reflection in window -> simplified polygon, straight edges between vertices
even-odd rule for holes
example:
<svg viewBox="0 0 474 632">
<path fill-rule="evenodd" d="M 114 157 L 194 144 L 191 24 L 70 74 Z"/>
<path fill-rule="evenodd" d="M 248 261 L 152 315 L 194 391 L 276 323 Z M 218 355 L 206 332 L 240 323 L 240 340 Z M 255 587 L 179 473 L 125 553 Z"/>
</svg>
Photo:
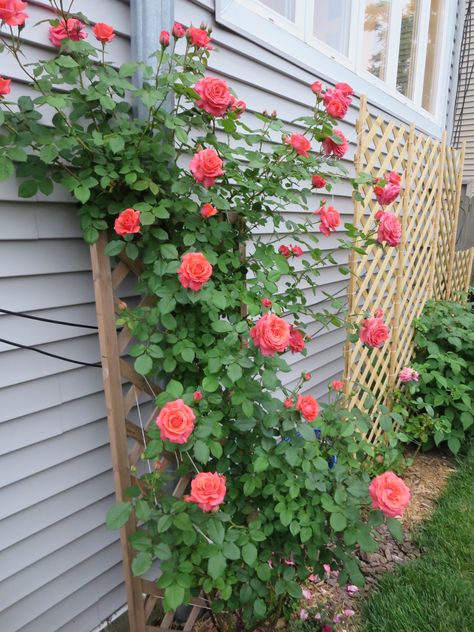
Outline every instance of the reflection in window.
<svg viewBox="0 0 474 632">
<path fill-rule="evenodd" d="M 421 1 L 417 0 L 402 0 L 402 14 L 397 72 L 397 91 L 410 98 L 413 97 L 415 65 L 416 61 L 418 25 Z"/>
<path fill-rule="evenodd" d="M 422 107 L 434 114 L 436 108 L 437 84 L 437 69 L 441 43 L 442 0 L 431 0 L 430 20 L 429 22 L 428 43 L 426 57 L 422 99 Z"/>
<path fill-rule="evenodd" d="M 351 0 L 315 0 L 313 31 L 315 37 L 329 46 L 346 55 L 348 51 L 350 20 L 351 8 Z"/>
<path fill-rule="evenodd" d="M 363 53 L 363 60 L 365 69 L 372 74 L 380 79 L 384 80 L 386 75 L 386 69 L 388 46 L 388 39 L 390 15 L 390 0 L 365 0 L 364 30 Z"/>
<path fill-rule="evenodd" d="M 295 4 L 296 0 L 260 0 L 260 2 L 268 7 L 274 11 L 280 14 L 284 17 L 294 22 L 295 18 Z"/>
</svg>

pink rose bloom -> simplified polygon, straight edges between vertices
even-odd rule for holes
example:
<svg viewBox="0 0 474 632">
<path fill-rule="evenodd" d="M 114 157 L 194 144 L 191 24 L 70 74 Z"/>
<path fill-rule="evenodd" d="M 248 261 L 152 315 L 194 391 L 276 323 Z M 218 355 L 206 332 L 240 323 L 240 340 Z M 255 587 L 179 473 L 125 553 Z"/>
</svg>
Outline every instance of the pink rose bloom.
<svg viewBox="0 0 474 632">
<path fill-rule="evenodd" d="M 384 187 L 376 186 L 374 188 L 374 192 L 376 196 L 377 201 L 381 206 L 385 206 L 391 204 L 398 196 L 400 192 L 400 186 L 392 183 L 387 183 Z"/>
<path fill-rule="evenodd" d="M 400 185 L 401 183 L 401 177 L 398 173 L 391 171 L 393 172 L 386 173 L 385 176 L 385 180 L 386 180 L 393 184 L 397 184 Z"/>
<path fill-rule="evenodd" d="M 201 290 L 204 284 L 208 281 L 212 274 L 213 269 L 211 265 L 203 254 L 199 252 L 192 252 L 183 255 L 181 259 L 181 264 L 178 270 L 179 281 L 183 287 L 195 291 Z"/>
<path fill-rule="evenodd" d="M 285 409 L 289 409 L 292 408 L 293 404 L 293 400 L 291 398 L 287 398 L 283 403 L 283 405 Z"/>
<path fill-rule="evenodd" d="M 400 382 L 404 383 L 414 381 L 418 382 L 419 378 L 419 373 L 413 369 L 408 367 L 404 367 L 400 372 L 399 377 Z"/>
<path fill-rule="evenodd" d="M 27 8 L 28 4 L 20 0 L 0 0 L 0 21 L 1 21 L 10 26 L 22 26 L 28 16 L 23 10 Z"/>
<path fill-rule="evenodd" d="M 217 214 L 218 212 L 216 208 L 211 204 L 210 203 L 206 203 L 201 207 L 200 214 L 201 216 L 206 219 L 211 217 Z"/>
<path fill-rule="evenodd" d="M 214 149 L 208 148 L 209 149 L 204 149 L 196 153 L 191 160 L 189 166 L 194 178 L 195 178 L 196 182 L 201 183 L 204 187 L 208 188 L 214 185 L 216 178 L 225 173 L 222 169 L 223 162 Z"/>
<path fill-rule="evenodd" d="M 184 497 L 184 501 L 197 503 L 199 508 L 203 511 L 207 512 L 217 510 L 219 506 L 224 500 L 226 492 L 226 480 L 224 475 L 216 473 L 204 472 L 199 472 L 191 482 L 191 494 Z"/>
<path fill-rule="evenodd" d="M 353 585 L 347 585 L 346 587 L 346 591 L 350 594 L 355 594 L 360 591 L 359 590 L 357 586 Z"/>
<path fill-rule="evenodd" d="M 386 242 L 388 245 L 396 247 L 400 244 L 402 231 L 401 225 L 397 217 L 392 213 L 384 211 L 380 211 L 376 213 L 375 217 L 379 222 L 378 226 L 377 239 L 380 243 Z"/>
<path fill-rule="evenodd" d="M 239 118 L 241 114 L 245 112 L 247 107 L 245 102 L 241 100 L 237 100 L 233 95 L 230 95 L 231 100 L 229 109 L 236 114 L 237 118 Z"/>
<path fill-rule="evenodd" d="M 174 443 L 180 444 L 184 444 L 192 433 L 194 428 L 194 423 L 195 417 L 194 413 L 190 407 L 186 405 L 182 399 L 178 399 L 167 403 L 161 410 L 156 420 L 156 424 L 160 431 L 160 436 L 162 440 L 169 440 Z"/>
<path fill-rule="evenodd" d="M 302 415 L 308 422 L 312 422 L 318 415 L 319 411 L 319 407 L 317 402 L 312 396 L 308 395 L 306 396 L 298 395 L 296 407 L 302 414 Z"/>
<path fill-rule="evenodd" d="M 333 155 L 342 158 L 345 154 L 349 147 L 349 143 L 344 135 L 340 129 L 334 128 L 333 133 L 341 139 L 342 143 L 337 145 L 331 138 L 327 138 L 322 141 L 322 147 L 326 156 L 330 156 Z"/>
<path fill-rule="evenodd" d="M 174 38 L 178 39 L 182 38 L 186 34 L 186 30 L 183 24 L 176 22 L 174 22 L 172 30 L 172 35 L 173 33 Z"/>
<path fill-rule="evenodd" d="M 69 39 L 73 41 L 79 41 L 87 38 L 87 33 L 83 30 L 85 26 L 81 21 L 75 18 L 70 18 L 65 21 L 61 20 L 57 26 L 51 26 L 49 30 L 49 41 L 55 46 L 59 48 L 65 39 Z"/>
<path fill-rule="evenodd" d="M 286 321 L 274 314 L 265 313 L 250 330 L 250 336 L 252 337 L 254 345 L 259 348 L 263 356 L 271 356 L 285 351 L 288 347 L 290 343 L 290 326 Z"/>
<path fill-rule="evenodd" d="M 327 113 L 332 117 L 338 119 L 343 118 L 347 112 L 351 99 L 347 97 L 340 91 L 336 89 L 328 89 L 323 98 Z"/>
<path fill-rule="evenodd" d="M 308 578 L 308 581 L 315 583 L 319 582 L 319 577 L 317 575 L 311 574 L 310 574 Z"/>
<path fill-rule="evenodd" d="M 392 472 L 386 472 L 373 479 L 369 486 L 369 491 L 372 501 L 372 506 L 376 509 L 380 509 L 387 517 L 395 517 L 401 515 L 404 510 L 410 503 L 410 491 L 402 479 Z"/>
<path fill-rule="evenodd" d="M 308 619 L 309 615 L 306 609 L 302 608 L 300 611 L 299 616 L 300 620 L 304 621 Z"/>
<path fill-rule="evenodd" d="M 353 88 L 348 84 L 344 82 L 339 82 L 335 84 L 335 89 L 343 93 L 349 100 L 351 102 L 350 98 L 353 94 Z"/>
<path fill-rule="evenodd" d="M 293 353 L 301 352 L 304 348 L 305 344 L 303 336 L 300 331 L 293 326 L 291 326 L 290 331 L 289 345 L 292 352 Z"/>
<path fill-rule="evenodd" d="M 334 380 L 331 385 L 333 390 L 336 391 L 342 391 L 344 387 L 344 382 L 336 380 Z"/>
<path fill-rule="evenodd" d="M 317 81 L 316 81 L 311 84 L 310 88 L 313 92 L 315 94 L 319 96 L 322 90 L 322 86 L 321 82 Z"/>
<path fill-rule="evenodd" d="M 93 30 L 94 35 L 98 41 L 105 44 L 111 41 L 115 38 L 115 32 L 113 27 L 105 23 L 98 22 L 94 25 Z"/>
<path fill-rule="evenodd" d="M 294 133 L 290 136 L 285 138 L 284 143 L 291 145 L 297 154 L 307 158 L 309 155 L 308 153 L 311 149 L 311 144 L 309 140 L 303 135 L 298 133 Z"/>
<path fill-rule="evenodd" d="M 267 298 L 263 298 L 261 302 L 264 307 L 269 308 L 271 307 L 272 303 L 272 301 L 271 300 Z"/>
<path fill-rule="evenodd" d="M 212 50 L 211 39 L 208 34 L 207 30 L 194 27 L 189 27 L 186 33 L 188 39 L 190 43 L 198 48 L 202 48 Z"/>
<path fill-rule="evenodd" d="M 129 234 L 134 234 L 139 232 L 141 228 L 140 219 L 140 211 L 136 211 L 132 208 L 128 208 L 121 212 L 115 221 L 114 225 L 114 229 L 117 234 L 121 236 Z"/>
<path fill-rule="evenodd" d="M 170 42 L 170 35 L 168 31 L 164 30 L 160 33 L 159 39 L 160 45 L 164 48 L 168 47 Z"/>
<path fill-rule="evenodd" d="M 212 116 L 219 117 L 224 115 L 231 104 L 231 96 L 226 82 L 220 79 L 211 77 L 204 77 L 194 86 L 194 90 L 199 94 L 200 99 L 196 101 L 196 106 L 204 110 Z"/>
<path fill-rule="evenodd" d="M 323 206 L 314 213 L 320 216 L 320 232 L 326 236 L 330 236 L 330 231 L 335 231 L 337 227 L 341 224 L 341 217 L 339 212 L 332 206 L 327 207 Z"/>
<path fill-rule="evenodd" d="M 389 338 L 389 331 L 387 326 L 383 321 L 381 317 L 372 317 L 363 321 L 362 326 L 359 333 L 359 337 L 362 343 L 366 344 L 371 347 L 378 348 L 382 347 L 384 342 Z"/>
<path fill-rule="evenodd" d="M 312 186 L 315 188 L 321 188 L 325 186 L 326 184 L 326 179 L 323 177 L 319 175 L 313 175 L 312 178 Z"/>
</svg>

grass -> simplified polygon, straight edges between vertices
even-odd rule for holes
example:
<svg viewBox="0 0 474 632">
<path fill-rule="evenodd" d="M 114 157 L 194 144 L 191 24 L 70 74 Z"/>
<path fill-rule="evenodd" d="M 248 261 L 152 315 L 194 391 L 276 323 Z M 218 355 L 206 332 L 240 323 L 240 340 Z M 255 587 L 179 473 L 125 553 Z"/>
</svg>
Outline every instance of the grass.
<svg viewBox="0 0 474 632">
<path fill-rule="evenodd" d="M 458 471 L 450 480 L 440 500 L 434 515 L 416 533 L 414 539 L 422 551 L 422 557 L 400 566 L 394 573 L 388 573 L 382 577 L 378 590 L 370 595 L 364 605 L 360 632 L 474 632 L 474 446 L 472 444 Z"/>
</svg>

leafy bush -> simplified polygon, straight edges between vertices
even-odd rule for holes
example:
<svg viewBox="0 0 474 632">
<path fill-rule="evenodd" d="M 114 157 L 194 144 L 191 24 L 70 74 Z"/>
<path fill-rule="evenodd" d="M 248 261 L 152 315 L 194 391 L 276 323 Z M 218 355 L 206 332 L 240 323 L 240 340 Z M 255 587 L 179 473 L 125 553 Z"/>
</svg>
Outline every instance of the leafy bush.
<svg viewBox="0 0 474 632">
<path fill-rule="evenodd" d="M 446 442 L 452 452 L 457 453 L 466 436 L 472 434 L 474 418 L 474 316 L 472 303 L 461 303 L 449 301 L 428 301 L 421 316 L 415 323 L 415 339 L 416 351 L 413 366 L 420 374 L 419 381 L 403 385 L 395 395 L 396 403 L 395 410 L 409 415 L 402 431 L 413 440 L 419 442 L 426 448 Z"/>
<path fill-rule="evenodd" d="M 205 76 L 210 48 L 210 34 L 203 28 L 177 29 L 160 37 L 161 47 L 154 55 L 158 71 L 143 63 L 127 63 L 118 68 L 106 61 L 106 43 L 114 36 L 111 26 L 94 27 L 99 49 L 83 39 L 85 16 L 69 16 L 58 2 L 59 19 L 52 22 L 50 38 L 59 48 L 58 55 L 25 68 L 18 35 L 4 42 L 29 77 L 36 94 L 10 102 L 3 99 L 0 174 L 4 180 L 16 170 L 21 198 L 51 193 L 56 183 L 66 188 L 79 203 L 85 241 L 95 243 L 101 231 L 108 231 L 107 254 L 140 261 L 142 270 L 137 291 L 154 299 L 134 308 L 122 305 L 118 324 L 129 328 L 135 341 L 130 351 L 136 371 L 164 388 L 156 395 L 157 423 L 148 433 L 144 457 L 155 465 L 128 490 L 128 500 L 113 506 L 106 521 L 112 529 L 125 525 L 133 510 L 142 527 L 130 538 L 136 553 L 131 567 L 136 576 L 144 575 L 158 559 L 161 571 L 157 584 L 164 592 L 164 607 L 169 612 L 203 591 L 212 596 L 214 612 L 235 611 L 239 629 L 248 629 L 280 609 L 285 599 L 301 597 L 300 583 L 327 562 L 340 569 L 340 581 L 363 582 L 352 551 L 357 544 L 369 551 L 376 546 L 370 531 L 383 520 L 382 512 L 369 509 L 369 468 L 375 449 L 363 438 L 372 420 L 366 413 L 350 412 L 334 402 L 318 415 L 318 402 L 304 392 L 307 374 L 295 379 L 290 390 L 283 386 L 280 374 L 291 371 L 283 351 L 306 354 L 310 334 L 306 323 L 316 320 L 323 326 L 341 326 L 338 303 L 317 314 L 309 301 L 323 267 L 332 264 L 345 274 L 338 251 L 317 245 L 340 225 L 340 214 L 322 200 L 315 212 L 308 208 L 312 185 L 329 190 L 344 170 L 340 159 L 349 146 L 325 107 L 323 89 L 313 84 L 313 112 L 286 125 L 274 115 L 254 113 L 246 123 L 240 117 L 245 108 L 223 81 Z M 339 238 L 337 250 L 362 249 L 375 240 L 347 223 L 346 230 L 353 241 Z M 350 101 L 351 87 L 344 84 L 334 93 L 338 114 Z M 169 485 L 178 476 L 188 477 L 191 489 L 172 496 Z M 380 317 L 368 320 L 366 329 L 386 329 Z M 389 518 L 389 527 L 399 536 L 399 521 Z M 139 75 L 145 79 L 137 88 L 130 79 Z M 134 118 L 132 103 L 146 112 Z M 376 347 L 383 340 L 369 331 Z M 281 239 L 292 243 L 274 246 Z"/>
</svg>

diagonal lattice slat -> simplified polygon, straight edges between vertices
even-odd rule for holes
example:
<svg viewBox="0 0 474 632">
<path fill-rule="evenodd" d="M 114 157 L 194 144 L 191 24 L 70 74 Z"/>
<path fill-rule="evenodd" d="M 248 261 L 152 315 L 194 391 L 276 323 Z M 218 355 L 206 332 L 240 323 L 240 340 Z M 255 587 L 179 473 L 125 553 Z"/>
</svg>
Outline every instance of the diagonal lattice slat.
<svg viewBox="0 0 474 632">
<path fill-rule="evenodd" d="M 455 239 L 462 178 L 464 152 L 446 146 L 445 133 L 441 141 L 419 134 L 413 125 L 409 127 L 371 115 L 368 110 L 366 98 L 362 96 L 357 124 L 358 143 L 355 161 L 356 173 L 365 172 L 380 178 L 388 171 L 395 171 L 402 176 L 403 186 L 402 196 L 389 209 L 398 216 L 402 226 L 401 246 L 383 251 L 376 247 L 369 248 L 366 255 L 351 252 L 350 261 L 351 277 L 348 290 L 349 317 L 354 322 L 360 322 L 366 312 L 373 313 L 376 308 L 382 309 L 391 332 L 390 338 L 380 350 L 370 350 L 358 342 L 345 344 L 345 378 L 347 395 L 354 385 L 363 385 L 373 393 L 378 403 L 386 403 L 401 369 L 409 363 L 412 351 L 413 319 L 419 316 L 429 297 L 447 298 L 452 296 L 455 288 L 466 288 L 472 254 L 454 253 Z M 370 186 L 364 184 L 360 189 L 362 200 L 355 203 L 354 224 L 368 232 L 376 229 L 375 213 L 380 209 Z M 363 406 L 368 394 L 361 391 L 351 397 L 350 405 Z M 381 432 L 376 420 L 369 434 L 369 440 L 376 441 Z"/>
</svg>

